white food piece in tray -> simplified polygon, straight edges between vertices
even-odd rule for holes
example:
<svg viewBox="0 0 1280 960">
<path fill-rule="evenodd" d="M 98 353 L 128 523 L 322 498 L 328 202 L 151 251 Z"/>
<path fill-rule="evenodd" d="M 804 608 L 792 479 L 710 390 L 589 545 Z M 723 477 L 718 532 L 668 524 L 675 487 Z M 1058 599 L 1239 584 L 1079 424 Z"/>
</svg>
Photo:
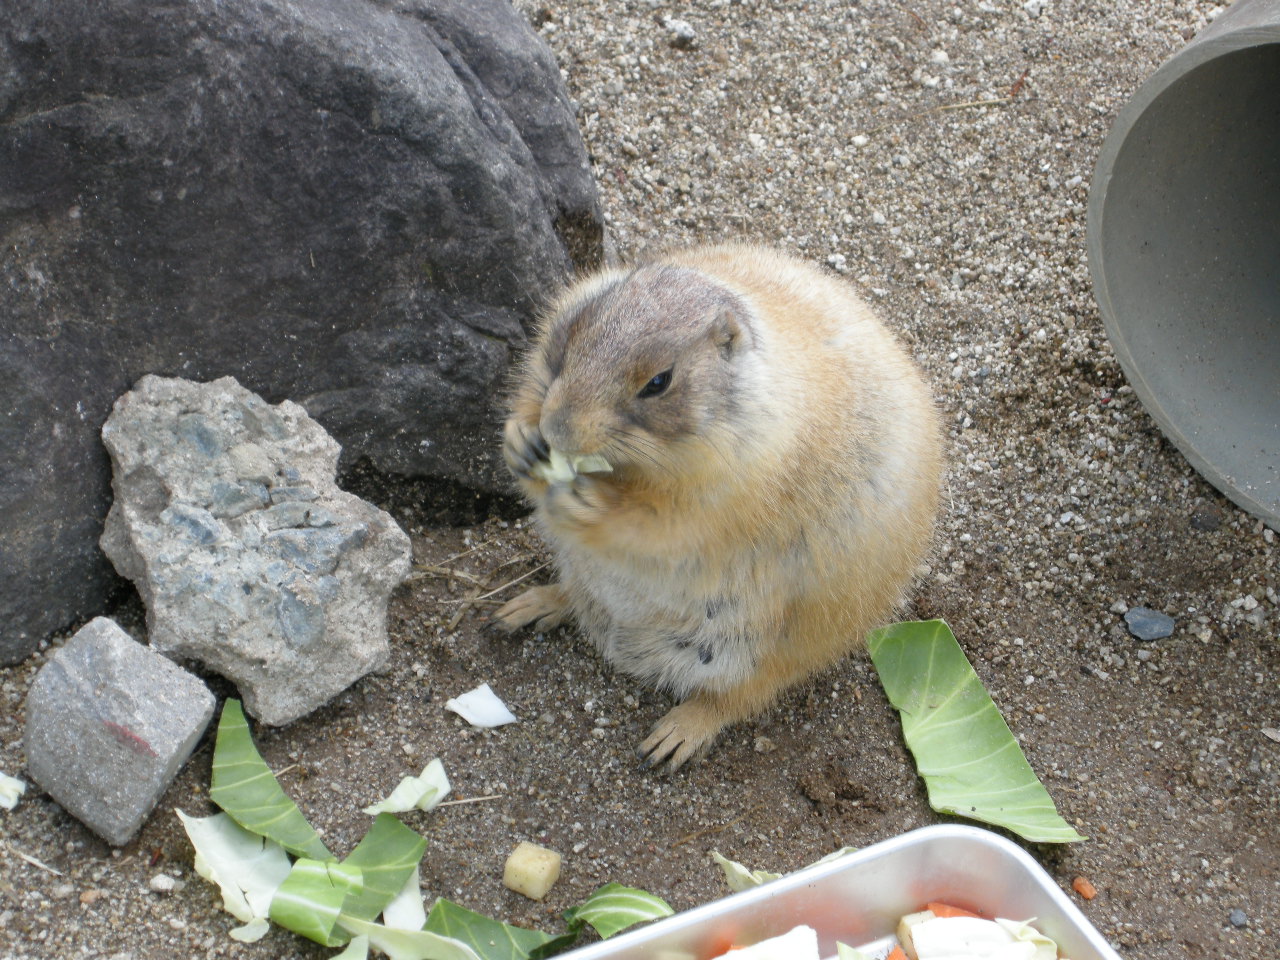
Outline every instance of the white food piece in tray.
<svg viewBox="0 0 1280 960">
<path fill-rule="evenodd" d="M 746 947 L 737 948 L 722 956 L 738 960 L 821 960 L 816 931 L 807 925 L 800 925 L 782 935 Z"/>
<path fill-rule="evenodd" d="M 901 918 L 896 930 L 897 939 L 910 960 L 919 960 L 914 944 L 912 931 L 918 925 L 928 920 L 936 919 L 935 915 L 930 909 L 905 915 Z"/>
<path fill-rule="evenodd" d="M 929 918 L 912 925 L 910 932 L 915 956 L 920 960 L 1057 960 L 1057 949 L 1053 941 L 1037 932 L 1026 923 L 999 919 L 993 920 L 966 917 Z"/>
</svg>

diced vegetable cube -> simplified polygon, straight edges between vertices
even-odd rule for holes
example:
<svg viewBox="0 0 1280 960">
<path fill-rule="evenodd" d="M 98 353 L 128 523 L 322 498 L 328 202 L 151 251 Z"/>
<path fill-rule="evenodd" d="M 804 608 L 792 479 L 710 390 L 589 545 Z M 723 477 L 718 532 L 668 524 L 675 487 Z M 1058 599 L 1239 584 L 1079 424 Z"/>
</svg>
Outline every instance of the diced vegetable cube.
<svg viewBox="0 0 1280 960">
<path fill-rule="evenodd" d="M 560 875 L 561 858 L 559 853 L 528 842 L 521 842 L 506 861 L 503 878 L 504 885 L 510 889 L 535 900 L 542 900 Z"/>
</svg>

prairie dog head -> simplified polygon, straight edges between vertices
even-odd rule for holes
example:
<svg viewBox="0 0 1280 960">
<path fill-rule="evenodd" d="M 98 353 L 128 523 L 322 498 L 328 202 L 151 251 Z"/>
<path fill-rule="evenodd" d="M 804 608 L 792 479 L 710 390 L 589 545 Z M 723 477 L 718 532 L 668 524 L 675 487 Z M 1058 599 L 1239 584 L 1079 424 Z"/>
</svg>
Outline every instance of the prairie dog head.
<svg viewBox="0 0 1280 960">
<path fill-rule="evenodd" d="M 741 354 L 754 345 L 749 310 L 740 296 L 695 270 L 659 263 L 591 277 L 569 290 L 549 319 L 531 362 L 531 372 L 543 390 L 539 428 L 551 447 L 570 455 L 599 454 L 616 467 L 673 466 L 683 441 L 706 438 L 707 431 L 731 419 L 737 391 L 736 374 Z"/>
</svg>

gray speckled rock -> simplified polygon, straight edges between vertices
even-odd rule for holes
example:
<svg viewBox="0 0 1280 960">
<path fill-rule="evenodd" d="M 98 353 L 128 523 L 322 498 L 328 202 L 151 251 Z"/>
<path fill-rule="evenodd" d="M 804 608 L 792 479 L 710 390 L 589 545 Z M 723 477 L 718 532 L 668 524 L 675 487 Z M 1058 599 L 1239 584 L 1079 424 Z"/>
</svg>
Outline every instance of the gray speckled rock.
<svg viewBox="0 0 1280 960">
<path fill-rule="evenodd" d="M 118 401 L 102 432 L 111 455 L 116 499 L 107 519 L 101 545 L 121 574 L 134 581 L 146 605 L 150 644 L 166 653 L 196 660 L 237 684 L 249 713 L 268 724 L 283 725 L 311 711 L 387 660 L 386 609 L 390 593 L 409 571 L 411 548 L 407 537 L 386 513 L 335 486 L 339 445 L 295 403 L 270 405 L 228 377 L 207 384 L 148 376 Z"/>
<path fill-rule="evenodd" d="M 39 671 L 27 697 L 24 742 L 30 776 L 64 808 L 113 845 L 123 845 L 133 837 L 190 754 L 212 718 L 216 700 L 200 680 L 161 655 L 136 642 L 108 618 L 96 618 L 78 632 Z"/>
</svg>

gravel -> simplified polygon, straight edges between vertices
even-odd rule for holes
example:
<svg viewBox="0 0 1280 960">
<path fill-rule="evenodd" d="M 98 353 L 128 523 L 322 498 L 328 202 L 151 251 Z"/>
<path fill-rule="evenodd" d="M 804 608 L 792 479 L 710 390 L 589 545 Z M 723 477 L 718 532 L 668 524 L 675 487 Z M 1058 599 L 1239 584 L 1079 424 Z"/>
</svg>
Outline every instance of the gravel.
<svg viewBox="0 0 1280 960">
<path fill-rule="evenodd" d="M 948 424 L 952 465 L 936 546 L 912 613 L 946 617 L 1060 809 L 1090 839 L 1068 847 L 1030 849 L 1066 890 L 1082 875 L 1099 891 L 1080 908 L 1129 960 L 1273 957 L 1280 906 L 1280 665 L 1276 536 L 1209 487 L 1162 436 L 1126 384 L 1099 322 L 1085 263 L 1085 207 L 1094 161 L 1113 117 L 1144 77 L 1222 9 L 1196 0 L 885 2 L 758 0 L 680 5 L 636 0 L 521 4 L 560 58 L 587 140 L 618 254 L 628 258 L 668 244 L 743 237 L 787 248 L 839 272 L 864 292 L 927 368 Z M 412 535 L 418 561 L 459 570 L 452 579 L 424 572 L 392 601 L 392 663 L 302 722 L 259 734 L 265 757 L 335 848 L 350 849 L 368 826 L 358 809 L 433 756 L 443 756 L 457 797 L 501 797 L 405 818 L 430 838 L 423 888 L 518 923 L 558 930 L 558 914 L 610 879 L 652 889 L 681 910 L 726 892 L 707 856 L 711 848 L 758 869 L 791 870 L 846 844 L 863 845 L 942 818 L 930 810 L 868 661 L 855 656 L 725 737 L 708 761 L 668 780 L 640 772 L 630 750 L 667 708 L 664 698 L 609 674 L 571 630 L 504 638 L 482 632 L 484 609 L 460 602 L 532 572 L 545 557 L 531 531 L 511 515 L 452 530 L 431 524 L 430 499 L 385 502 Z M 173 817 L 158 812 L 131 846 L 112 852 L 35 790 L 0 818 L 0 957 L 319 957 L 331 954 L 277 931 L 255 946 L 232 943 L 215 893 L 191 871 L 190 850 Z M 561 851 L 565 873 L 538 906 L 501 888 L 502 860 L 523 839 Z M 0 771 L 21 774 L 22 694 L 44 655 L 0 673 Z M 482 734 L 442 709 L 445 699 L 487 681 L 523 721 Z M 207 812 L 208 743 L 161 803 Z M 1122 614 L 1147 601 L 1178 621 L 1172 637 L 1136 645 Z M 160 870 L 185 885 L 159 897 L 148 884 Z M 688 24 L 694 42 L 678 45 L 674 20 Z"/>
</svg>

